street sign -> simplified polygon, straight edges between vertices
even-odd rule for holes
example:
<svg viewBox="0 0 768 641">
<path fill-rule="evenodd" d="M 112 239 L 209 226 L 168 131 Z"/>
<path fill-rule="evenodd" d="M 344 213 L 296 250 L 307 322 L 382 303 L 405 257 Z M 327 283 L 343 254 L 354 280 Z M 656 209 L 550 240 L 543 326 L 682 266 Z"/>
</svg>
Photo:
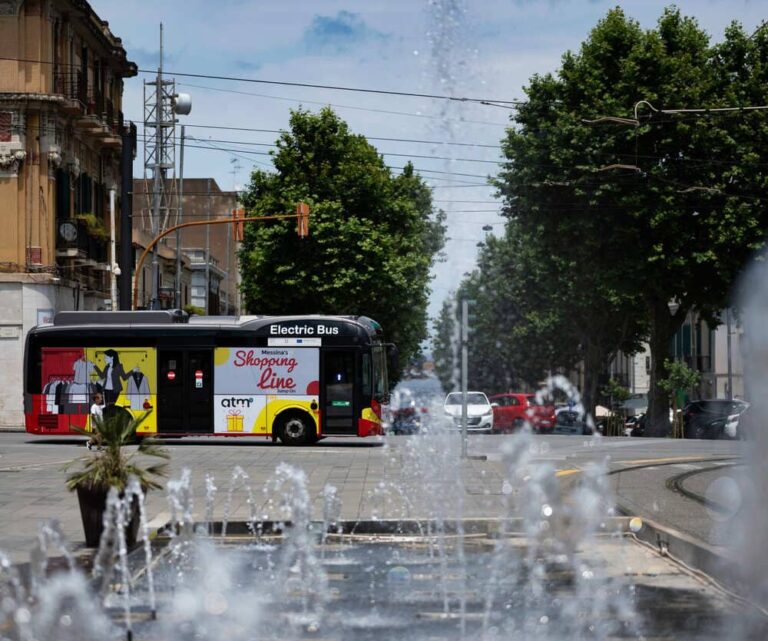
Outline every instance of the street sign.
<svg viewBox="0 0 768 641">
<path fill-rule="evenodd" d="M 171 370 L 167 372 L 167 379 L 171 381 L 175 380 L 176 376 L 176 374 L 174 370 Z"/>
</svg>

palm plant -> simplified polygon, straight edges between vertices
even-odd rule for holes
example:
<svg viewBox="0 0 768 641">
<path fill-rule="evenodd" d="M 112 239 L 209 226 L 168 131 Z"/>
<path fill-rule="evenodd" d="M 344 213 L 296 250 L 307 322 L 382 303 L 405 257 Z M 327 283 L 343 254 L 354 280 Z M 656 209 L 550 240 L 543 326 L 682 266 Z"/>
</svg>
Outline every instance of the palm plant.
<svg viewBox="0 0 768 641">
<path fill-rule="evenodd" d="M 80 469 L 70 474 L 67 479 L 67 487 L 73 491 L 79 487 L 108 490 L 112 486 L 124 492 L 129 476 L 134 475 L 144 489 L 159 489 L 162 485 L 157 481 L 167 475 L 167 461 L 170 457 L 168 451 L 154 440 L 147 438 L 140 438 L 137 449 L 129 451 L 124 447 L 136 442 L 136 430 L 150 412 L 134 417 L 129 412 L 120 411 L 108 417 L 92 417 L 91 422 L 93 432 L 80 431 L 85 435 L 91 436 L 102 448 L 95 453 L 78 459 L 67 465 L 65 469 L 69 470 L 73 465 L 80 464 Z M 150 464 L 142 460 L 143 457 L 153 457 L 164 461 Z"/>
</svg>

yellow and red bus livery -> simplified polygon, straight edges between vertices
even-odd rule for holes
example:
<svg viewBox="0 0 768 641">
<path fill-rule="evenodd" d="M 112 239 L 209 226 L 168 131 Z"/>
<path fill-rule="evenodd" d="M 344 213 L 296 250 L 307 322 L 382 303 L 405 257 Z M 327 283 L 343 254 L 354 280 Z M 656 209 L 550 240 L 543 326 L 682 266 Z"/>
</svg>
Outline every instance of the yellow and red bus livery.
<svg viewBox="0 0 768 641">
<path fill-rule="evenodd" d="M 382 434 L 381 404 L 388 400 L 387 356 L 395 347 L 382 342 L 382 328 L 370 318 L 345 316 L 245 317 L 190 317 L 178 310 L 143 312 L 59 312 L 52 323 L 31 329 L 25 347 L 25 420 L 28 433 L 65 436 L 90 427 L 89 411 L 96 391 L 105 399 L 105 413 L 128 412 L 135 416 L 152 409 L 140 425 L 137 434 L 168 436 L 199 435 L 264 436 L 290 444 L 307 443 L 326 436 L 364 436 Z"/>
</svg>

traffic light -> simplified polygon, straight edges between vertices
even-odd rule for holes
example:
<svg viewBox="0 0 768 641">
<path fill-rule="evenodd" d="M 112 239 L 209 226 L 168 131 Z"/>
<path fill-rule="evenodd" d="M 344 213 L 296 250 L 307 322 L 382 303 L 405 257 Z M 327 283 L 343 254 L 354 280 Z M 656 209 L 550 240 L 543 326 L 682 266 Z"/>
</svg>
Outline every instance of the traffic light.
<svg viewBox="0 0 768 641">
<path fill-rule="evenodd" d="M 242 242 L 244 235 L 244 223 L 241 221 L 235 221 L 232 225 L 233 238 L 235 242 Z M 240 207 L 231 210 L 232 219 L 240 219 L 245 216 L 245 212 L 244 208 Z"/>
<path fill-rule="evenodd" d="M 296 208 L 297 220 L 297 232 L 300 238 L 306 238 L 309 234 L 309 205 L 305 203 L 301 202 L 298 203 Z"/>
</svg>

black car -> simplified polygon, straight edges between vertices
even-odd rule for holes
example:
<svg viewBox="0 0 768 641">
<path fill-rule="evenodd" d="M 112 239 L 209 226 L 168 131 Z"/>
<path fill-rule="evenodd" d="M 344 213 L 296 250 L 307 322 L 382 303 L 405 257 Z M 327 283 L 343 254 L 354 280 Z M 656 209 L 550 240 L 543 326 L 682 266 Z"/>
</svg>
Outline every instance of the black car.
<svg viewBox="0 0 768 641">
<path fill-rule="evenodd" d="M 574 411 L 566 410 L 562 410 L 556 414 L 555 424 L 553 430 L 553 434 L 587 435 L 592 434 L 593 430 L 589 426 L 585 420 L 583 414 Z"/>
<path fill-rule="evenodd" d="M 725 425 L 730 416 L 737 416 L 743 413 L 750 405 L 744 401 L 735 399 L 708 399 L 688 402 L 683 409 L 683 416 L 684 434 L 686 438 L 711 439 L 726 438 Z"/>
</svg>

